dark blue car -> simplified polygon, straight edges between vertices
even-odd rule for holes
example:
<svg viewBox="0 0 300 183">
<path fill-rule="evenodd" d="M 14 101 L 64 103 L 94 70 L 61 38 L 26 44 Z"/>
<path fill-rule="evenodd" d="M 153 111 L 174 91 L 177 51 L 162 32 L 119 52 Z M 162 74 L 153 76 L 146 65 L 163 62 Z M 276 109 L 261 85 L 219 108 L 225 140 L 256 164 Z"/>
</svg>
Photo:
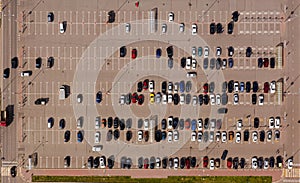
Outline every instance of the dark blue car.
<svg viewBox="0 0 300 183">
<path fill-rule="evenodd" d="M 102 92 L 100 90 L 96 95 L 96 102 L 99 103 L 102 101 Z"/>
<path fill-rule="evenodd" d="M 78 131 L 77 136 L 77 140 L 78 142 L 82 142 L 83 140 L 83 135 L 82 131 Z"/>
<path fill-rule="evenodd" d="M 160 58 L 161 57 L 161 53 L 162 51 L 159 47 L 156 51 L 156 58 Z"/>
</svg>

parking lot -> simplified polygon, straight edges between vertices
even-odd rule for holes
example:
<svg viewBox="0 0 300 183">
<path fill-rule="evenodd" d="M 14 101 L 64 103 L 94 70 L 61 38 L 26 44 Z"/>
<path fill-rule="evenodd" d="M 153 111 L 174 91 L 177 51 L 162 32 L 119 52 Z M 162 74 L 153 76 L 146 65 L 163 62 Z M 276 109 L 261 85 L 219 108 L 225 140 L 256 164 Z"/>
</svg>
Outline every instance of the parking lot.
<svg viewBox="0 0 300 183">
<path fill-rule="evenodd" d="M 157 28 L 153 34 L 151 24 L 151 12 L 154 2 L 141 2 L 139 7 L 134 7 L 134 2 L 124 3 L 120 1 L 107 4 L 103 6 L 95 2 L 82 6 L 80 1 L 64 2 L 65 6 L 58 8 L 56 2 L 45 1 L 32 9 L 35 3 L 23 2 L 24 12 L 21 7 L 19 13 L 23 18 L 18 46 L 21 52 L 18 72 L 32 71 L 32 75 L 18 78 L 17 94 L 20 126 L 18 139 L 20 147 L 24 147 L 23 167 L 29 169 L 90 169 L 89 157 L 114 157 L 114 169 L 124 168 L 130 160 L 130 169 L 139 169 L 139 157 L 149 158 L 151 167 L 151 157 L 168 158 L 179 158 L 179 165 L 182 157 L 196 157 L 195 169 L 208 169 L 204 165 L 204 157 L 220 159 L 224 150 L 228 150 L 228 154 L 214 169 L 234 168 L 228 165 L 228 158 L 245 158 L 245 170 L 254 169 L 253 156 L 267 158 L 274 157 L 276 161 L 274 168 L 267 167 L 273 171 L 287 166 L 287 153 L 285 147 L 286 129 L 284 105 L 280 99 L 284 65 L 278 60 L 278 46 L 281 42 L 283 33 L 282 18 L 284 14 L 277 3 L 270 3 L 269 10 L 248 8 L 246 1 L 233 3 L 223 2 L 192 2 L 192 6 L 186 6 L 187 2 L 177 1 L 157 3 Z M 228 24 L 232 21 L 232 13 L 236 10 L 240 11 L 238 21 L 234 23 L 233 33 L 229 33 Z M 180 82 L 191 83 L 190 91 L 175 90 L 175 84 Z M 170 116 L 179 123 L 171 127 L 163 128 L 162 119 L 168 120 Z M 211 22 L 222 24 L 222 33 L 211 33 Z M 281 120 L 278 127 L 270 126 L 270 117 L 277 117 Z M 272 94 L 268 85 L 266 92 L 265 82 L 270 83 L 276 81 L 276 88 Z M 111 10 L 115 10 L 115 19 L 113 23 L 108 23 L 108 15 Z M 230 80 L 238 82 L 238 89 L 230 92 Z M 216 97 L 223 94 L 228 97 L 224 105 L 223 100 L 212 102 Z M 161 102 L 151 101 L 151 93 L 159 94 Z M 60 87 L 67 86 L 65 99 L 61 99 Z M 34 165 L 30 165 L 28 156 L 37 153 Z M 173 88 L 169 91 L 168 85 L 164 90 L 163 81 L 172 82 Z M 195 67 L 187 68 L 189 58 L 196 61 Z M 283 167 L 278 167 L 277 156 L 283 157 Z M 93 151 L 91 147 L 101 145 L 102 150 L 98 153 Z M 120 56 L 121 46 L 127 46 L 125 56 Z M 224 133 L 228 134 L 224 141 L 215 135 Z M 41 68 L 37 68 L 36 61 L 39 56 L 42 60 Z M 46 99 L 46 105 L 38 105 L 37 99 Z M 197 24 L 197 35 L 192 35 L 193 24 Z M 59 29 L 63 21 L 67 22 L 62 34 Z M 49 11 L 55 15 L 53 21 L 48 21 Z M 213 126 L 211 121 L 222 121 L 219 127 Z M 228 51 L 230 46 L 234 47 L 234 52 L 230 57 Z M 53 66 L 49 66 L 49 56 L 54 58 Z M 243 85 L 248 82 L 252 83 L 248 91 Z M 243 126 L 238 130 L 237 123 L 241 118 Z M 109 120 L 117 117 L 118 125 L 113 120 L 109 128 Z M 152 92 L 149 83 L 152 79 L 155 84 Z M 95 139 L 96 132 L 100 132 L 99 143 Z M 172 57 L 166 49 L 173 46 Z M 100 127 L 94 124 L 98 116 L 100 120 Z M 254 91 L 254 81 L 258 82 L 258 90 Z M 83 140 L 79 140 L 78 132 L 83 132 Z M 276 60 L 274 67 L 270 65 L 272 57 Z M 180 31 L 181 22 L 185 24 L 184 31 Z M 198 121 L 200 118 L 204 121 L 200 129 Z M 197 47 L 197 54 L 193 55 L 192 48 Z M 139 92 L 138 82 L 142 82 L 142 90 Z M 226 108 L 228 112 L 217 112 L 221 108 Z M 70 161 L 66 167 L 66 156 L 70 156 Z M 174 20 L 170 21 L 170 12 L 173 12 Z M 66 140 L 66 131 L 70 132 L 69 140 Z M 258 140 L 253 140 L 253 135 L 256 131 Z M 254 125 L 255 118 L 259 119 L 259 125 Z M 207 57 L 205 51 L 206 46 L 210 49 Z M 204 123 L 206 117 L 209 122 L 206 128 Z M 219 46 L 222 50 L 219 55 L 216 50 Z M 204 88 L 205 83 L 209 85 L 208 92 Z M 198 140 L 200 131 L 204 139 Z M 61 127 L 60 122 L 64 118 L 65 124 Z M 258 59 L 263 59 L 264 63 L 260 65 Z M 241 134 L 241 140 L 237 140 L 237 134 Z M 264 96 L 263 101 L 259 99 L 260 94 Z M 278 130 L 280 137 L 274 137 Z M 162 49 L 159 57 L 157 49 Z M 226 81 L 226 89 L 221 88 Z M 245 141 L 245 131 L 249 132 Z M 254 103 L 253 95 L 258 96 Z M 267 140 L 269 131 L 272 137 Z M 179 139 L 174 138 L 178 131 Z M 196 76 L 186 74 L 195 72 Z M 260 139 L 262 130 L 265 135 Z M 130 23 L 130 28 L 126 27 L 126 23 Z M 249 46 L 251 54 L 247 56 Z M 193 120 L 198 122 L 193 127 Z M 124 166 L 123 157 L 127 158 Z M 164 25 L 168 26 L 164 33 Z M 112 136 L 108 138 L 110 129 Z M 129 93 L 130 99 L 125 100 Z M 170 67 L 170 57 L 173 61 Z M 206 105 L 205 100 L 206 95 L 208 100 Z M 96 96 L 100 91 L 101 97 Z M 124 122 L 125 128 L 120 127 Z M 49 126 L 49 119 L 53 120 Z M 215 84 L 212 90 L 211 83 Z M 140 130 L 143 135 L 139 136 Z M 230 137 L 231 131 L 234 135 Z"/>
</svg>

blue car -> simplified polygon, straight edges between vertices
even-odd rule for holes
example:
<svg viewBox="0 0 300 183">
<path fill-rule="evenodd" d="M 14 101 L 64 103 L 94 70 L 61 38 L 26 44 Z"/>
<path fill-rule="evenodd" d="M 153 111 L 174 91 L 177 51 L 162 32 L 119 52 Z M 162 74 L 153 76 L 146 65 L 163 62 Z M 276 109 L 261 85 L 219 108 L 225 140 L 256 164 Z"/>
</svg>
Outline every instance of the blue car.
<svg viewBox="0 0 300 183">
<path fill-rule="evenodd" d="M 245 85 L 244 82 L 240 82 L 240 91 L 243 92 L 244 92 Z"/>
<path fill-rule="evenodd" d="M 100 90 L 96 95 L 96 102 L 99 103 L 102 101 L 102 92 Z"/>
<path fill-rule="evenodd" d="M 83 133 L 80 131 L 78 131 L 77 136 L 77 142 L 82 142 L 83 140 Z"/>
<path fill-rule="evenodd" d="M 202 55 L 202 47 L 198 47 L 198 56 L 201 57 Z"/>
<path fill-rule="evenodd" d="M 156 58 L 160 58 L 161 57 L 161 53 L 162 51 L 159 47 L 156 51 Z"/>
<path fill-rule="evenodd" d="M 197 124 L 196 120 L 192 120 L 191 125 L 191 130 L 194 131 L 196 130 L 196 122 Z"/>
<path fill-rule="evenodd" d="M 232 68 L 234 64 L 233 59 L 231 58 L 228 59 L 228 64 L 230 68 Z"/>
</svg>

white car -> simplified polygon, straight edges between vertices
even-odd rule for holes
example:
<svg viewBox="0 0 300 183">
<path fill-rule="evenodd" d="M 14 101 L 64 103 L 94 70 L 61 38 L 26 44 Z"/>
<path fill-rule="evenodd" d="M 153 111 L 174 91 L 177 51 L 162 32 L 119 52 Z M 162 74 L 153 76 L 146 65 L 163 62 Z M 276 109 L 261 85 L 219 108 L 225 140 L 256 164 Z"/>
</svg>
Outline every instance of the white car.
<svg viewBox="0 0 300 183">
<path fill-rule="evenodd" d="M 185 94 L 181 94 L 180 97 L 180 103 L 182 106 L 185 102 Z"/>
<path fill-rule="evenodd" d="M 196 106 L 198 102 L 198 97 L 195 95 L 194 94 L 192 101 L 193 106 Z"/>
<path fill-rule="evenodd" d="M 255 131 L 253 131 L 252 134 L 252 140 L 253 142 L 257 142 L 258 138 L 258 133 Z"/>
<path fill-rule="evenodd" d="M 234 90 L 235 92 L 239 92 L 239 82 L 235 81 L 234 84 Z"/>
<path fill-rule="evenodd" d="M 177 169 L 179 165 L 179 158 L 175 157 L 177 158 L 174 158 L 173 162 L 174 166 L 174 169 Z"/>
<path fill-rule="evenodd" d="M 190 57 L 189 56 L 186 60 L 186 64 L 185 69 L 190 70 L 188 69 L 192 69 L 191 68 L 192 61 Z"/>
<path fill-rule="evenodd" d="M 143 137 L 143 132 L 144 131 L 140 130 L 138 132 L 138 141 L 142 141 Z"/>
<path fill-rule="evenodd" d="M 197 53 L 197 49 L 194 45 L 194 47 L 192 47 L 192 57 L 195 58 Z"/>
<path fill-rule="evenodd" d="M 288 160 L 288 164 L 287 162 L 288 169 L 292 169 L 293 167 L 293 160 L 294 159 L 290 158 Z"/>
<path fill-rule="evenodd" d="M 100 132 L 96 132 L 95 135 L 95 140 L 94 138 L 95 142 L 96 143 L 100 143 L 100 136 L 101 138 Z"/>
<path fill-rule="evenodd" d="M 216 133 L 216 142 L 219 142 L 221 137 L 221 133 L 222 132 L 218 131 Z"/>
<path fill-rule="evenodd" d="M 174 14 L 175 13 L 171 12 L 169 14 L 169 22 L 173 22 L 174 20 Z"/>
<path fill-rule="evenodd" d="M 269 162 L 267 158 L 264 160 L 264 169 L 268 169 L 269 167 Z"/>
<path fill-rule="evenodd" d="M 280 118 L 278 115 L 275 119 L 275 128 L 278 129 L 280 128 L 280 123 L 281 125 Z"/>
<path fill-rule="evenodd" d="M 210 160 L 210 170 L 214 170 L 214 159 L 212 157 Z"/>
<path fill-rule="evenodd" d="M 273 94 L 276 92 L 276 81 L 272 81 L 270 84 L 270 93 Z"/>
<path fill-rule="evenodd" d="M 67 27 L 63 24 L 66 24 L 66 21 L 62 22 L 61 21 L 59 25 L 60 33 L 64 33 L 65 31 L 65 27 Z"/>
<path fill-rule="evenodd" d="M 177 82 L 175 83 L 174 84 L 174 93 L 178 93 L 179 87 L 179 83 Z"/>
<path fill-rule="evenodd" d="M 100 169 L 101 168 L 105 168 L 106 165 L 104 157 L 100 157 L 99 160 Z"/>
<path fill-rule="evenodd" d="M 220 105 L 221 103 L 221 98 L 220 94 L 217 94 L 216 97 L 216 105 Z"/>
<path fill-rule="evenodd" d="M 173 121 L 173 116 L 169 116 L 167 121 L 168 129 L 172 129 Z"/>
<path fill-rule="evenodd" d="M 211 105 L 215 105 L 215 95 L 214 94 L 210 94 L 210 97 Z"/>
<path fill-rule="evenodd" d="M 252 167 L 253 169 L 257 169 L 257 157 L 253 157 L 251 161 L 252 165 Z"/>
<path fill-rule="evenodd" d="M 125 95 L 121 95 L 120 100 L 119 98 L 119 103 L 122 105 L 126 104 L 125 103 Z"/>
<path fill-rule="evenodd" d="M 203 127 L 203 122 L 202 118 L 199 118 L 198 121 L 198 131 L 202 131 Z"/>
<path fill-rule="evenodd" d="M 180 23 L 179 28 L 179 32 L 184 32 L 185 28 L 185 24 L 184 23 Z"/>
<path fill-rule="evenodd" d="M 179 140 L 179 134 L 178 130 L 174 130 L 173 134 L 173 138 L 175 142 Z"/>
<path fill-rule="evenodd" d="M 131 29 L 130 23 L 126 23 L 125 25 L 125 29 L 126 33 L 129 33 Z"/>
<path fill-rule="evenodd" d="M 173 103 L 173 95 L 172 94 L 168 94 L 168 101 L 169 105 L 171 103 Z"/>
<path fill-rule="evenodd" d="M 202 142 L 202 135 L 203 135 L 202 131 L 199 131 L 198 134 L 198 142 Z"/>
<path fill-rule="evenodd" d="M 197 72 L 188 72 L 186 76 L 188 78 L 195 78 L 197 76 Z"/>
<path fill-rule="evenodd" d="M 241 133 L 240 132 L 236 132 L 236 138 L 235 136 L 236 140 L 236 143 L 240 143 L 241 141 Z"/>
<path fill-rule="evenodd" d="M 225 69 L 227 66 L 227 59 L 223 59 L 222 62 L 222 69 Z"/>
<path fill-rule="evenodd" d="M 264 101 L 264 94 L 260 94 L 258 98 L 259 104 L 259 105 L 263 105 Z"/>
<path fill-rule="evenodd" d="M 222 50 L 220 47 L 217 47 L 216 50 L 216 56 L 219 57 L 220 57 Z"/>
<path fill-rule="evenodd" d="M 144 122 L 144 129 L 147 130 L 148 130 L 149 126 L 149 119 L 145 119 Z"/>
<path fill-rule="evenodd" d="M 95 129 L 99 129 L 100 127 L 100 117 L 98 117 L 100 116 L 96 117 L 95 122 Z"/>
<path fill-rule="evenodd" d="M 237 105 L 239 102 L 239 96 L 236 92 L 234 95 L 234 105 Z"/>
<path fill-rule="evenodd" d="M 166 33 L 167 31 L 167 26 L 168 25 L 164 24 L 162 26 L 162 33 Z"/>
<path fill-rule="evenodd" d="M 204 49 L 204 58 L 207 58 L 209 55 L 209 50 L 208 46 L 205 46 Z"/>
<path fill-rule="evenodd" d="M 168 142 L 172 142 L 173 136 L 173 132 L 171 131 L 168 132 L 168 138 L 167 136 Z"/>
<path fill-rule="evenodd" d="M 191 134 L 191 140 L 192 142 L 196 141 L 196 135 L 197 135 L 195 131 L 194 130 Z"/>
<path fill-rule="evenodd" d="M 221 134 L 221 140 L 224 144 L 227 140 L 227 132 L 225 131 L 224 130 Z"/>
<path fill-rule="evenodd" d="M 173 91 L 173 83 L 172 82 L 168 82 L 168 92 L 170 95 Z"/>
<path fill-rule="evenodd" d="M 152 81 L 149 81 L 149 92 L 154 92 L 154 80 L 150 80 Z"/>
<path fill-rule="evenodd" d="M 192 67 L 191 65 L 192 69 L 192 70 L 196 70 L 197 66 L 197 61 L 194 59 L 192 59 Z"/>
<path fill-rule="evenodd" d="M 162 96 L 162 104 L 167 104 L 167 96 L 168 95 L 164 94 Z"/>
<path fill-rule="evenodd" d="M 192 24 L 192 35 L 197 35 L 197 25 L 196 24 Z"/>
<path fill-rule="evenodd" d="M 156 168 L 159 168 L 161 163 L 161 160 L 158 156 L 156 159 Z"/>
<path fill-rule="evenodd" d="M 274 123 L 274 117 L 270 117 L 269 120 L 269 128 L 272 129 L 273 129 L 275 124 Z"/>
<path fill-rule="evenodd" d="M 269 130 L 267 132 L 267 140 L 269 143 L 272 139 L 272 132 L 273 131 Z"/>
<path fill-rule="evenodd" d="M 240 130 L 242 129 L 243 123 L 242 125 L 242 120 L 240 118 L 237 122 L 237 126 L 236 124 L 237 130 L 241 131 Z"/>
<path fill-rule="evenodd" d="M 279 141 L 280 137 L 280 131 L 279 130 L 275 130 L 274 135 L 274 139 L 277 143 Z"/>
</svg>

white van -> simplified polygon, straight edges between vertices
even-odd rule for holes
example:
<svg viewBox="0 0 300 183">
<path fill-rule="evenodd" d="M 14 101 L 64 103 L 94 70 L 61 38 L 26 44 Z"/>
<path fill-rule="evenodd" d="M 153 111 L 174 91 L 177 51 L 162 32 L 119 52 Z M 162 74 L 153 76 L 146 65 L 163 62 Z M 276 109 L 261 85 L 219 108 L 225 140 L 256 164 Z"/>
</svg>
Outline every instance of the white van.
<svg viewBox="0 0 300 183">
<path fill-rule="evenodd" d="M 92 151 L 97 152 L 101 151 L 103 147 L 102 145 L 96 145 L 92 147 Z"/>
</svg>

